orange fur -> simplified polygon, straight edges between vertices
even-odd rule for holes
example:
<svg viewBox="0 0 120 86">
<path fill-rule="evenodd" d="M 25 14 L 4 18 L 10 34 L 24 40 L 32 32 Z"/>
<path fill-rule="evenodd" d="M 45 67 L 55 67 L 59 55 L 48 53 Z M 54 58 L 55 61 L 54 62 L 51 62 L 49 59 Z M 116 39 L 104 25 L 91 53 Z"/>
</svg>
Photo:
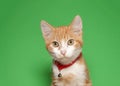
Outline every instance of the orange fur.
<svg viewBox="0 0 120 86">
<path fill-rule="evenodd" d="M 83 44 L 82 35 L 82 27 L 81 18 L 80 20 L 79 16 L 76 16 L 72 23 L 68 26 L 64 26 L 56 27 L 56 28 L 50 25 L 44 21 L 42 21 L 41 26 L 43 34 L 43 36 L 45 40 L 47 50 L 51 53 L 49 54 L 54 54 L 53 50 L 54 50 L 53 46 L 52 45 L 53 41 L 56 41 L 60 43 L 61 44 L 63 43 L 60 41 L 64 40 L 66 42 L 70 39 L 74 39 L 74 44 L 73 46 L 77 49 L 81 49 Z M 78 76 L 75 75 L 74 73 L 69 73 L 69 72 L 68 70 L 68 74 L 65 75 L 59 78 L 57 76 L 56 78 L 53 72 L 52 82 L 52 86 L 71 86 L 71 84 L 72 84 L 76 81 L 73 81 L 77 79 L 74 79 L 79 76 L 80 77 L 82 77 L 78 75 Z M 85 62 L 83 58 L 83 56 L 81 56 L 79 60 L 76 61 L 76 64 L 80 65 L 84 65 L 84 71 L 85 77 L 81 85 L 77 85 L 77 84 L 73 86 L 92 86 L 89 76 L 89 73 Z M 63 49 L 64 47 L 64 46 L 58 46 L 57 50 L 60 51 L 62 47 Z M 66 58 L 59 58 L 56 60 L 60 61 L 58 60 L 64 59 Z M 76 27 L 77 23 L 78 25 L 77 30 Z M 72 59 L 71 60 L 71 61 L 75 59 L 74 58 Z M 65 60 L 68 61 L 68 60 L 69 59 Z M 74 31 L 75 30 L 77 31 Z"/>
<path fill-rule="evenodd" d="M 80 36 L 74 35 L 72 31 L 71 32 L 71 27 L 69 26 L 62 26 L 60 27 L 54 28 L 52 36 L 48 39 L 45 39 L 46 44 L 46 48 L 50 51 L 52 51 L 52 50 L 51 46 L 50 46 L 53 41 L 55 40 L 59 41 L 63 39 L 66 40 L 70 38 L 72 38 L 76 41 L 76 45 L 74 46 L 78 47 L 83 45 L 82 37 L 82 33 L 81 31 Z M 61 34 L 62 34 L 62 35 L 61 36 Z"/>
</svg>

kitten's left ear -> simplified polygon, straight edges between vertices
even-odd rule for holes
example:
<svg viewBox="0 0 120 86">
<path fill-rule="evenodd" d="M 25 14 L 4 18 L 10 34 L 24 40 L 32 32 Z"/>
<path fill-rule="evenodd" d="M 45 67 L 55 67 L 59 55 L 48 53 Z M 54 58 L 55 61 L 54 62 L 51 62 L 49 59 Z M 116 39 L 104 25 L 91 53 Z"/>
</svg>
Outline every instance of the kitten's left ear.
<svg viewBox="0 0 120 86">
<path fill-rule="evenodd" d="M 75 34 L 79 34 L 82 30 L 82 21 L 79 15 L 75 16 L 75 17 L 72 22 L 71 27 L 73 31 Z"/>
</svg>

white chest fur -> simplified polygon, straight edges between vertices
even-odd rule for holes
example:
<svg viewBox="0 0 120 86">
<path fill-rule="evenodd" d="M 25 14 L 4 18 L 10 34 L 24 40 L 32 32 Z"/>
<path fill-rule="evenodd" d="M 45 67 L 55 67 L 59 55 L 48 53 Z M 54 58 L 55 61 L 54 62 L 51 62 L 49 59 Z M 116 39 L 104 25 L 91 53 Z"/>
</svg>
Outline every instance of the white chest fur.
<svg viewBox="0 0 120 86">
<path fill-rule="evenodd" d="M 76 62 L 77 63 L 75 63 L 71 66 L 67 68 L 63 69 L 60 71 L 58 69 L 56 65 L 54 63 L 53 66 L 53 74 L 56 79 L 60 77 L 58 77 L 59 72 L 61 72 L 62 76 L 64 76 L 72 74 L 74 75 L 73 80 L 72 81 L 74 82 L 70 82 L 73 84 L 67 86 L 84 86 L 84 83 L 86 78 L 85 65 L 81 64 L 80 64 Z M 61 84 L 60 86 L 62 86 Z"/>
</svg>

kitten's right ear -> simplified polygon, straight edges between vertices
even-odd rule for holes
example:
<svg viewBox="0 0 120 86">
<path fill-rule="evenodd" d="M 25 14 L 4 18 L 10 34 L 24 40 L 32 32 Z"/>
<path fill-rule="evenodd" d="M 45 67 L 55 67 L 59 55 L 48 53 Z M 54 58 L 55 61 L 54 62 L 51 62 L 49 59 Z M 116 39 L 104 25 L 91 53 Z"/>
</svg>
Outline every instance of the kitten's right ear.
<svg viewBox="0 0 120 86">
<path fill-rule="evenodd" d="M 50 36 L 51 36 L 53 31 L 53 27 L 46 22 L 47 21 L 42 20 L 40 25 L 41 27 L 44 38 L 50 38 Z"/>
<path fill-rule="evenodd" d="M 82 21 L 80 16 L 79 15 L 75 16 L 75 17 L 72 22 L 71 26 L 74 33 L 78 35 L 81 31 L 82 33 Z"/>
</svg>

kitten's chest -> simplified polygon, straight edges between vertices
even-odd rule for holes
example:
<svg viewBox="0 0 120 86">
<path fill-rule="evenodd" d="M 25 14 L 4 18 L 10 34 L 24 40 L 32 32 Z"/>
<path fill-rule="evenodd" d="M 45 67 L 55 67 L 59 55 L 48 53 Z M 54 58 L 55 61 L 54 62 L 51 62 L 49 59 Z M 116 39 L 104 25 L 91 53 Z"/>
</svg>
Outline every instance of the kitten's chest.
<svg viewBox="0 0 120 86">
<path fill-rule="evenodd" d="M 79 80 L 83 80 L 81 81 L 85 80 L 86 76 L 85 69 L 85 65 L 77 63 L 74 63 L 73 65 L 67 68 L 62 69 L 61 71 L 59 70 L 58 69 L 56 65 L 54 63 L 53 66 L 53 73 L 55 78 L 59 78 L 58 75 L 60 72 L 62 75 L 62 77 L 68 77 L 72 75 L 72 79 L 75 80 L 75 79 Z"/>
</svg>

